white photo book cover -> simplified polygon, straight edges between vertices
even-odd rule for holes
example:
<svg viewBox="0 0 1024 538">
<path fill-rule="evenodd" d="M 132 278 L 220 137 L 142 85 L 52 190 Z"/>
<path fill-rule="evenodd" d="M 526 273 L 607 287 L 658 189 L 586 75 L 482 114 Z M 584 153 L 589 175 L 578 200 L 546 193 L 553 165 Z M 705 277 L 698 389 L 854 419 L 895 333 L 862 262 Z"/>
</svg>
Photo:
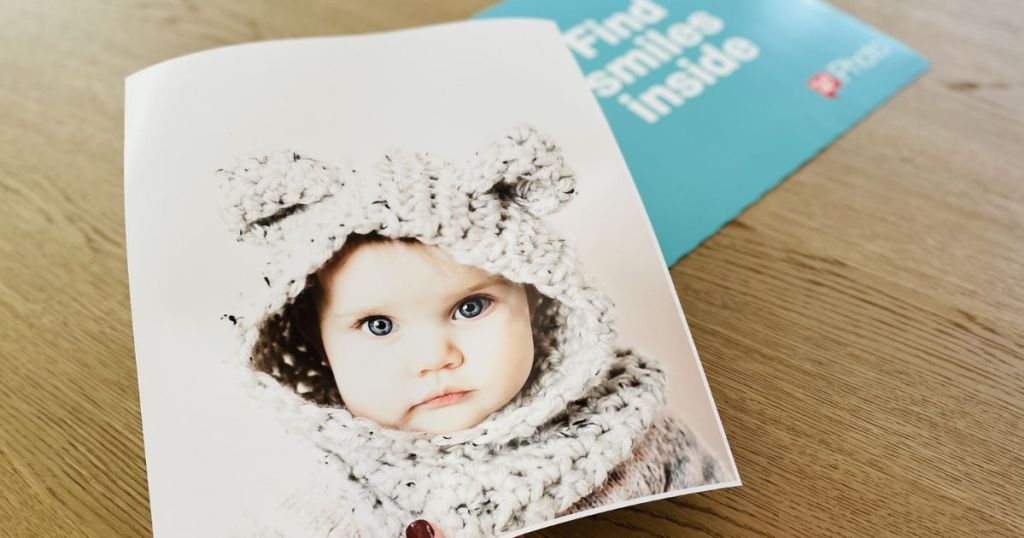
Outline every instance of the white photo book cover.
<svg viewBox="0 0 1024 538">
<path fill-rule="evenodd" d="M 372 35 L 284 40 L 227 47 L 171 60 L 135 73 L 126 80 L 125 173 L 126 230 L 131 300 L 154 536 L 399 537 L 424 526 L 450 538 L 521 534 L 571 519 L 656 499 L 739 485 L 738 473 L 680 306 L 644 208 L 612 133 L 553 22 L 513 19 L 466 22 Z"/>
</svg>

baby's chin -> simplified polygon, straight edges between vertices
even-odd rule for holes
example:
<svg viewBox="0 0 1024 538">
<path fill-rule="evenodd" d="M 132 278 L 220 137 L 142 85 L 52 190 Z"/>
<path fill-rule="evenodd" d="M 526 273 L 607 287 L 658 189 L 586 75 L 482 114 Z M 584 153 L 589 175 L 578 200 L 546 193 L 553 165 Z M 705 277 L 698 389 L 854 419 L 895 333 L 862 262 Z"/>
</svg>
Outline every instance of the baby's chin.
<svg viewBox="0 0 1024 538">
<path fill-rule="evenodd" d="M 467 406 L 456 405 L 441 409 L 419 410 L 414 412 L 401 429 L 411 431 L 433 434 L 448 434 L 469 429 L 478 425 L 495 410 L 483 409 L 471 406 L 467 402 Z"/>
</svg>

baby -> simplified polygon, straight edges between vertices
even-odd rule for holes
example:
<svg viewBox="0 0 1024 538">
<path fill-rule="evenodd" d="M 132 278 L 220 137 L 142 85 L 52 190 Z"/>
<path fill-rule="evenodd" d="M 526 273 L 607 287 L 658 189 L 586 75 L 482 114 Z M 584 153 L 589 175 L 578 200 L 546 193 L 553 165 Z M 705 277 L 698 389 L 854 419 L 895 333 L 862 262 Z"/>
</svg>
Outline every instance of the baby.
<svg viewBox="0 0 1024 538">
<path fill-rule="evenodd" d="M 570 246 L 542 221 L 576 195 L 575 179 L 556 146 L 528 127 L 518 127 L 483 150 L 464 168 L 419 154 L 386 155 L 377 168 L 366 173 L 335 168 L 292 152 L 256 156 L 220 173 L 229 203 L 227 215 L 238 238 L 274 248 L 264 279 L 270 298 L 255 313 L 239 317 L 244 353 L 241 366 L 255 397 L 276 412 L 288 429 L 310 440 L 320 450 L 322 470 L 271 514 L 261 514 L 246 536 L 398 536 L 413 519 L 434 520 L 450 537 L 494 535 L 596 506 L 723 480 L 721 468 L 687 429 L 665 416 L 664 375 L 655 363 L 628 349 L 616 349 L 609 302 L 589 281 Z"/>
<path fill-rule="evenodd" d="M 441 249 L 412 241 L 398 241 L 376 236 L 350 236 L 339 253 L 317 274 L 317 281 L 308 290 L 318 315 L 300 326 L 314 345 L 322 345 L 342 402 L 354 416 L 366 418 L 390 428 L 440 434 L 471 428 L 510 401 L 522 388 L 532 370 L 534 355 L 528 286 L 458 263 Z"/>
</svg>

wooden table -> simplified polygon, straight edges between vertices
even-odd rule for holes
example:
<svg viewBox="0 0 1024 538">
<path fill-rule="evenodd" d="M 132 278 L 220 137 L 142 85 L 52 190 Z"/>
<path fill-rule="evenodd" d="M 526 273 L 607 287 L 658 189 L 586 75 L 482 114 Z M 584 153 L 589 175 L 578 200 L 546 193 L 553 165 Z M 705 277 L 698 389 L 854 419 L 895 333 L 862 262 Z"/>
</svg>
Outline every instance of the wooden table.
<svg viewBox="0 0 1024 538">
<path fill-rule="evenodd" d="M 1024 5 L 1018 0 L 954 1 L 839 0 L 835 4 L 925 53 L 934 63 L 931 71 L 672 269 L 745 484 L 742 488 L 652 503 L 579 521 L 538 534 L 548 536 L 827 536 L 1024 536 L 1024 65 Z M 123 76 L 159 60 L 216 46 L 270 38 L 377 31 L 465 18 L 487 4 L 487 0 L 318 2 L 132 2 L 4 2 L 0 15 L 0 363 L 0 534 L 15 536 L 136 536 L 150 534 L 149 511 L 130 322 L 122 210 Z"/>
</svg>

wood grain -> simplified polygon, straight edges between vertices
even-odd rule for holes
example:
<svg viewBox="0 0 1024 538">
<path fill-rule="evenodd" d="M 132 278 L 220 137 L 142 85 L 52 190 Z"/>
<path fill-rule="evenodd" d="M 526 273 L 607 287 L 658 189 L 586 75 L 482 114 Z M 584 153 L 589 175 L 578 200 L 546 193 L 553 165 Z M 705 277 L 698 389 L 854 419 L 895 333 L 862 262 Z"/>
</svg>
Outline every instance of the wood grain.
<svg viewBox="0 0 1024 538">
<path fill-rule="evenodd" d="M 836 5 L 910 44 L 933 60 L 932 70 L 672 269 L 744 481 L 744 487 L 642 505 L 547 529 L 538 536 L 1024 536 L 1024 96 L 1024 5 L 1017 0 L 929 1 L 838 0 Z M 137 536 L 151 533 L 127 291 L 122 206 L 123 76 L 152 63 L 215 46 L 272 38 L 379 31 L 464 18 L 489 3 L 483 0 L 276 3 L 268 1 L 3 2 L 0 15 L 0 311 L 0 534 L 10 536 Z"/>
</svg>

